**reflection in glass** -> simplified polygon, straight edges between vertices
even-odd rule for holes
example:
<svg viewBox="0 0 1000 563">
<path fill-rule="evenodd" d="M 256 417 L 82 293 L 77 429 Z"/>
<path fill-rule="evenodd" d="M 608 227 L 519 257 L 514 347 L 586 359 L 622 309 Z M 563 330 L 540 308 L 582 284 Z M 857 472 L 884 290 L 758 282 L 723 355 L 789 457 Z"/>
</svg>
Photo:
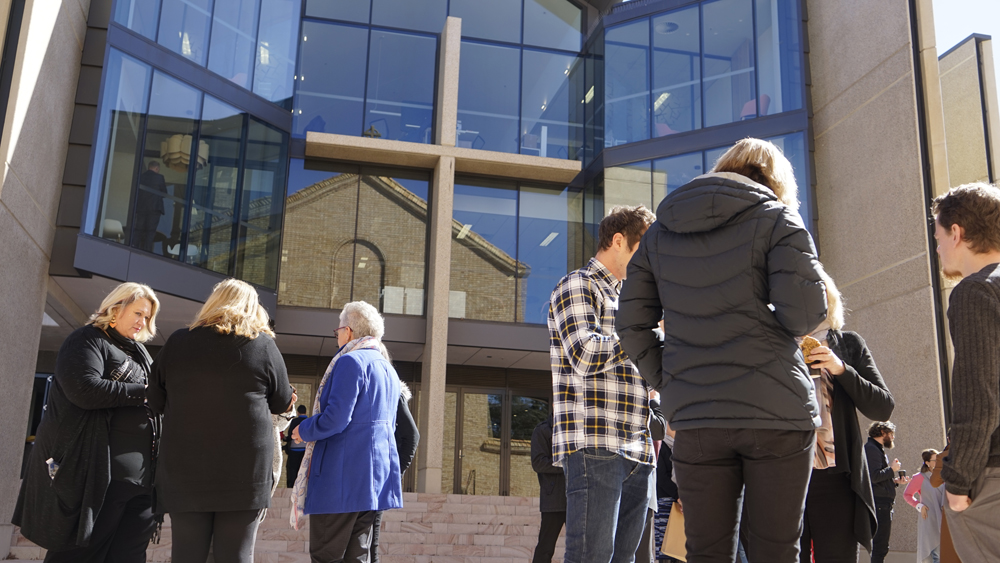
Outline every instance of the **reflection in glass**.
<svg viewBox="0 0 1000 563">
<path fill-rule="evenodd" d="M 442 458 L 441 485 L 441 492 L 448 494 L 456 493 L 455 481 L 456 465 L 456 457 L 457 399 L 457 393 L 453 392 L 445 392 Z M 414 468 L 418 467 L 415 462 L 411 465 Z"/>
<path fill-rule="evenodd" d="M 159 25 L 158 42 L 165 47 L 200 65 L 205 66 L 208 45 L 210 22 L 213 5 L 212 0 L 163 0 Z"/>
<path fill-rule="evenodd" d="M 757 0 L 756 5 L 756 16 L 760 95 L 760 115 L 768 115 L 802 108 L 802 71 L 800 59 L 800 49 L 799 30 L 801 19 L 798 14 L 798 2 L 794 0 Z"/>
<path fill-rule="evenodd" d="M 537 476 L 531 465 L 531 437 L 535 427 L 549 418 L 549 406 L 547 401 L 542 399 L 522 396 L 511 396 L 511 411 L 510 480 L 509 495 L 514 496 L 520 496 L 534 498 L 539 495 L 539 486 Z"/>
<path fill-rule="evenodd" d="M 133 247 L 176 259 L 196 259 L 199 249 L 190 247 L 182 248 L 181 236 L 184 232 L 191 167 L 198 169 L 205 167 L 210 153 L 207 143 L 200 141 L 195 146 L 197 118 L 201 115 L 201 93 L 181 82 L 156 70 L 152 82 L 148 122 L 144 144 L 143 169 L 153 173 L 140 178 L 138 190 L 143 199 L 137 197 L 136 214 L 136 236 L 132 242 Z M 154 163 L 160 172 L 153 172 Z"/>
<path fill-rule="evenodd" d="M 585 158 L 585 167 L 589 165 L 605 145 L 604 138 L 604 33 L 603 29 L 599 29 L 591 40 L 585 55 L 585 93 L 581 99 L 584 106 L 585 130 L 584 148 Z"/>
<path fill-rule="evenodd" d="M 368 24 L 370 17 L 370 8 L 371 0 L 306 0 L 306 6 L 305 10 L 306 16 L 340 20 Z"/>
<path fill-rule="evenodd" d="M 567 0 L 524 0 L 524 44 L 579 52 L 582 35 L 582 13 L 581 9 Z"/>
<path fill-rule="evenodd" d="M 459 79 L 458 117 L 455 146 L 512 153 L 517 153 L 518 125 L 518 90 L 520 71 L 520 49 L 481 44 L 463 41 L 461 48 L 461 58 Z"/>
<path fill-rule="evenodd" d="M 244 88 L 250 89 L 256 43 L 258 8 L 260 2 L 251 0 L 216 0 L 208 65 L 208 69 Z"/>
<path fill-rule="evenodd" d="M 653 18 L 653 119 L 654 123 L 653 136 L 660 137 L 683 131 L 690 131 L 701 127 L 701 86 L 700 79 L 701 69 L 699 7 L 697 5 Z"/>
<path fill-rule="evenodd" d="M 119 0 L 116 4 L 114 21 L 152 40 L 156 39 L 157 26 L 160 7 L 160 0 Z"/>
<path fill-rule="evenodd" d="M 710 171 L 714 170 L 714 167 L 719 158 L 732 146 L 730 145 L 725 146 L 705 151 L 705 165 L 707 170 Z"/>
<path fill-rule="evenodd" d="M 460 447 L 462 451 L 459 487 L 459 494 L 499 496 L 502 426 L 503 394 L 463 393 L 462 440 Z"/>
<path fill-rule="evenodd" d="M 688 183 L 698 176 L 703 174 L 702 152 L 697 152 L 660 159 L 653 161 L 653 202 L 656 207 L 667 194 Z M 657 211 L 655 206 L 652 211 Z"/>
<path fill-rule="evenodd" d="M 241 143 L 245 115 L 238 110 L 207 95 L 204 101 L 200 137 L 208 150 L 208 163 L 196 171 L 192 194 L 188 233 L 188 252 L 187 261 L 192 264 L 227 275 L 230 270 L 231 244 L 233 236 L 233 213 L 236 203 Z M 140 186 L 140 197 L 145 187 Z"/>
<path fill-rule="evenodd" d="M 523 186 L 520 191 L 518 226 L 518 262 L 526 267 L 518 285 L 518 304 L 524 303 L 524 316 L 517 318 L 518 322 L 546 324 L 551 293 L 559 280 L 569 272 L 583 266 L 582 230 L 583 210 L 583 193 L 581 189 L 568 188 L 561 190 L 547 188 Z"/>
<path fill-rule="evenodd" d="M 462 18 L 462 36 L 501 41 L 512 43 L 521 43 L 521 0 L 450 0 L 449 15 Z"/>
<path fill-rule="evenodd" d="M 703 4 L 704 69 L 703 96 L 705 107 L 705 127 L 754 118 L 769 111 L 770 96 L 759 100 L 759 110 L 755 89 L 754 44 L 752 0 L 716 0 Z"/>
<path fill-rule="evenodd" d="M 296 95 L 293 114 L 293 136 L 304 137 L 307 131 L 323 132 L 358 136 L 362 131 L 362 119 L 364 103 L 365 66 L 367 55 L 368 29 L 362 28 L 307 21 L 302 24 L 303 37 L 299 70 L 296 76 Z M 329 53 L 338 53 L 337 57 L 331 57 Z"/>
<path fill-rule="evenodd" d="M 436 39 L 431 37 L 373 30 L 371 33 L 364 130 L 364 135 L 426 144 L 432 142 L 432 130 L 435 74 L 437 51 Z M 419 3 L 406 1 L 406 5 L 423 5 Z"/>
<path fill-rule="evenodd" d="M 650 160 L 642 162 L 608 168 L 604 171 L 604 215 L 617 205 L 627 205 L 631 206 L 642 205 L 653 210 L 652 179 L 652 172 Z"/>
<path fill-rule="evenodd" d="M 375 25 L 428 32 L 439 33 L 444 29 L 447 10 L 447 0 L 373 0 L 371 23 Z"/>
<path fill-rule="evenodd" d="M 451 289 L 449 317 L 511 322 L 523 317 L 523 302 L 515 304 L 516 290 L 516 278 L 528 275 L 528 268 L 516 260 L 517 242 L 517 188 L 512 184 L 492 182 L 461 183 L 457 178 L 454 193 L 454 204 L 452 234 Z"/>
<path fill-rule="evenodd" d="M 301 0 L 261 0 L 260 21 L 257 43 L 253 88 L 253 92 L 286 109 L 291 109 L 296 63 L 300 18 Z"/>
<path fill-rule="evenodd" d="M 142 133 L 145 126 L 151 68 L 111 48 L 108 58 L 97 136 L 94 146 L 94 163 L 88 195 L 84 233 L 121 243 L 128 243 L 132 222 L 128 220 L 132 189 L 136 182 L 137 169 L 146 162 L 139 153 Z"/>
<path fill-rule="evenodd" d="M 524 49 L 523 62 L 521 103 L 522 115 L 521 153 L 545 157 L 576 160 L 580 158 L 579 152 L 583 141 L 583 71 L 580 57 Z"/>
<path fill-rule="evenodd" d="M 649 62 L 649 20 L 644 19 L 637 22 L 607 29 L 605 43 L 605 133 L 604 146 L 609 147 L 649 138 L 650 97 L 648 73 Z"/>
<path fill-rule="evenodd" d="M 288 138 L 286 134 L 251 117 L 249 123 L 244 175 L 241 190 L 240 218 L 236 252 L 235 277 L 249 282 L 272 288 L 276 287 L 283 204 L 282 199 L 285 189 Z"/>
</svg>

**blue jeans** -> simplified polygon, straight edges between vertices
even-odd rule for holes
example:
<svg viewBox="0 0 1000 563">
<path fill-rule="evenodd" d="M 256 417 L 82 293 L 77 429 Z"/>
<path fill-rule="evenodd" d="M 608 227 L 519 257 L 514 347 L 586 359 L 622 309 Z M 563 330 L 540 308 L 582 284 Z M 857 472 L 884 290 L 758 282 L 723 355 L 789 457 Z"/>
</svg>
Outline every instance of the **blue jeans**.
<svg viewBox="0 0 1000 563">
<path fill-rule="evenodd" d="M 563 468 L 566 476 L 567 506 L 565 563 L 632 563 L 643 532 L 649 498 L 648 482 L 654 466 L 631 461 L 616 453 L 601 449 L 587 448 L 572 454 L 563 460 Z"/>
<path fill-rule="evenodd" d="M 940 549 L 940 546 L 933 549 L 928 556 L 924 559 L 923 563 L 939 563 L 940 559 L 939 553 Z"/>
</svg>

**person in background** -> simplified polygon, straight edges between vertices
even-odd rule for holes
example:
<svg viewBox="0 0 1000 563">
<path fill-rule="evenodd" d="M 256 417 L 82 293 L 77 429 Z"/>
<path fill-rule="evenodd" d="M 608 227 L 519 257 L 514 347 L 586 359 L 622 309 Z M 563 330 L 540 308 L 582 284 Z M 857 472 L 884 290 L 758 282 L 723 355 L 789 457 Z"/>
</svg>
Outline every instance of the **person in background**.
<svg viewBox="0 0 1000 563">
<path fill-rule="evenodd" d="M 979 183 L 956 187 L 934 200 L 932 210 L 935 220 L 935 237 L 942 270 L 946 277 L 961 280 L 951 293 L 948 310 L 949 328 L 955 352 L 952 373 L 952 410 L 949 453 L 943 460 L 941 475 L 946 483 L 946 515 L 955 549 L 964 563 L 993 562 L 1000 561 L 1000 447 L 1000 189 L 994 186 Z"/>
<path fill-rule="evenodd" d="M 307 418 L 306 414 L 307 410 L 304 404 L 297 407 L 297 416 L 290 423 L 285 431 L 285 450 L 287 454 L 286 471 L 286 487 L 292 488 L 299 471 L 303 457 L 305 453 L 305 444 L 301 442 L 297 442 L 292 439 L 292 432 L 301 422 Z"/>
<path fill-rule="evenodd" d="M 736 558 L 742 502 L 746 499 L 751 560 L 775 563 L 797 563 L 803 510 L 811 470 L 816 427 L 820 426 L 819 405 L 796 337 L 811 333 L 826 317 L 826 296 L 814 245 L 798 211 L 797 188 L 792 166 L 775 144 L 757 139 L 743 139 L 726 152 L 708 173 L 671 192 L 657 207 L 657 220 L 644 236 L 628 267 L 617 311 L 616 325 L 622 346 L 648 383 L 661 393 L 663 413 L 676 433 L 672 459 L 684 509 L 687 552 L 692 561 L 730 563 Z M 661 343 L 654 331 L 662 316 L 665 338 Z"/>
<path fill-rule="evenodd" d="M 894 409 L 894 400 L 879 371 L 864 339 L 856 333 L 842 330 L 845 318 L 842 298 L 833 280 L 825 271 L 821 271 L 827 294 L 828 318 L 810 335 L 821 343 L 805 358 L 812 371 L 821 410 L 822 427 L 818 430 L 812 473 L 805 507 L 800 556 L 801 563 L 857 563 L 860 545 L 871 553 L 873 535 L 876 529 L 876 511 L 862 436 L 858 422 L 858 413 L 870 419 L 887 421 Z"/>
<path fill-rule="evenodd" d="M 658 483 L 658 476 L 655 468 L 650 477 L 650 491 L 646 522 L 641 540 L 635 556 L 635 563 L 649 563 L 656 561 L 658 552 L 655 529 L 655 518 L 658 507 L 657 493 Z M 649 427 L 651 438 L 654 443 L 654 455 L 659 456 L 659 450 L 666 435 L 667 424 L 661 412 L 659 394 L 654 390 L 649 390 L 649 404 L 650 414 Z"/>
<path fill-rule="evenodd" d="M 309 547 L 312 560 L 317 563 L 349 562 L 366 563 L 370 560 L 373 525 L 377 511 L 403 507 L 400 464 L 394 435 L 401 392 L 400 380 L 381 341 L 385 329 L 384 320 L 375 307 L 362 300 L 344 305 L 336 332 L 340 348 L 320 382 L 313 408 L 313 415 L 298 425 L 292 433 L 293 439 L 308 442 L 301 469 L 292 492 L 290 522 L 296 530 L 302 527 L 305 515 L 309 515 Z"/>
<path fill-rule="evenodd" d="M 416 455 L 420 437 L 417 426 L 408 407 L 408 403 L 412 396 L 412 392 L 405 382 L 400 381 L 401 392 L 396 414 L 396 427 L 394 433 L 394 438 L 399 457 L 400 475 L 404 475 Z M 379 540 L 383 511 L 378 511 L 375 516 L 372 532 L 372 542 L 370 552 L 370 563 L 379 563 Z M 388 350 L 384 348 L 383 353 L 388 357 Z"/>
<path fill-rule="evenodd" d="M 274 483 L 273 458 L 276 447 L 272 414 L 291 413 L 296 399 L 264 307 L 260 304 L 257 291 L 245 282 L 231 278 L 218 283 L 189 327 L 174 332 L 159 352 L 146 394 L 150 408 L 165 417 L 159 468 L 155 477 L 158 511 L 170 513 L 172 532 L 172 560 L 176 563 L 203 563 L 211 547 L 216 563 L 251 563 L 257 528 L 264 509 L 269 507 Z M 205 418 L 211 412 L 212 424 L 206 429 Z"/>
<path fill-rule="evenodd" d="M 566 486 L 564 471 L 552 464 L 552 430 L 551 417 L 538 424 L 533 431 L 531 441 L 531 462 L 533 470 L 537 473 L 540 495 L 539 509 L 541 514 L 541 520 L 538 539 L 532 559 L 532 563 L 550 563 L 553 556 L 558 538 L 566 521 Z"/>
<path fill-rule="evenodd" d="M 150 160 L 146 169 L 139 177 L 139 187 L 136 196 L 134 220 L 134 232 L 135 240 L 132 246 L 148 252 L 153 252 L 154 248 L 155 237 L 160 219 L 164 214 L 164 198 L 167 194 L 165 179 L 160 172 L 160 165 L 158 161 Z"/>
<path fill-rule="evenodd" d="M 933 486 L 931 482 L 931 476 L 937 464 L 940 453 L 934 449 L 927 449 L 922 452 L 923 465 L 918 473 L 908 484 L 904 492 L 904 500 L 918 511 L 917 563 L 936 563 L 940 562 L 941 526 L 942 512 L 944 505 L 945 497 L 943 488 Z"/>
<path fill-rule="evenodd" d="M 48 550 L 44 560 L 55 563 L 145 562 L 146 549 L 155 528 L 152 500 L 152 481 L 161 419 L 145 408 L 145 387 L 153 361 L 142 343 L 155 337 L 159 302 L 151 287 L 136 283 L 124 283 L 111 290 L 86 325 L 74 331 L 61 345 L 45 408 L 12 519 L 27 539 Z"/>
<path fill-rule="evenodd" d="M 897 458 L 890 465 L 885 450 L 894 448 L 895 425 L 888 421 L 875 421 L 868 428 L 869 438 L 864 447 L 876 510 L 877 528 L 872 541 L 871 563 L 882 563 L 889 549 L 889 544 L 896 491 L 896 487 L 909 481 L 908 477 L 897 477 L 896 473 L 900 470 L 901 464 Z"/>
</svg>

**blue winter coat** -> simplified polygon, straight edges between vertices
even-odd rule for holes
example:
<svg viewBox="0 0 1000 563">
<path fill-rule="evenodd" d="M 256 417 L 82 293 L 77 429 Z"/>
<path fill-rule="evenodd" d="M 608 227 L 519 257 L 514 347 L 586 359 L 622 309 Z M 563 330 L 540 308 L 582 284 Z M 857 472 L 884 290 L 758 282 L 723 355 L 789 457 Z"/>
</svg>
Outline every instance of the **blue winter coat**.
<svg viewBox="0 0 1000 563">
<path fill-rule="evenodd" d="M 398 376 L 390 363 L 377 350 L 363 349 L 353 351 L 339 358 L 320 396 L 320 414 L 304 420 L 298 427 L 302 440 L 316 442 L 309 473 L 309 482 L 304 509 L 306 514 L 334 514 L 402 508 L 401 476 L 394 434 L 400 387 Z"/>
</svg>

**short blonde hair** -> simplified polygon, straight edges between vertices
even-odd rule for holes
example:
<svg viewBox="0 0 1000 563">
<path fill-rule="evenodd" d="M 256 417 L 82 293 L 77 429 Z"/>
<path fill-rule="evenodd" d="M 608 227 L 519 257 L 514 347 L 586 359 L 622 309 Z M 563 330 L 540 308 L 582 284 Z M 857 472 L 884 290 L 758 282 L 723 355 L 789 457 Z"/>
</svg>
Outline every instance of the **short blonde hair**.
<svg viewBox="0 0 1000 563">
<path fill-rule="evenodd" d="M 342 324 L 351 328 L 355 338 L 361 338 L 367 336 L 371 336 L 380 340 L 384 334 L 384 319 L 375 307 L 365 301 L 349 302 L 344 307 L 340 315 L 340 320 Z"/>
<path fill-rule="evenodd" d="M 794 210 L 798 210 L 797 186 L 791 164 L 778 147 L 770 142 L 754 138 L 746 138 L 739 141 L 719 158 L 714 167 L 712 172 L 730 172 L 740 174 L 772 190 L 782 203 Z"/>
<path fill-rule="evenodd" d="M 131 282 L 127 282 L 119 285 L 108 294 L 102 302 L 98 311 L 91 315 L 88 321 L 89 324 L 106 331 L 115 320 L 117 316 L 126 307 L 139 299 L 147 299 L 151 305 L 151 312 L 149 320 L 144 328 L 136 336 L 135 340 L 139 342 L 146 342 L 152 339 L 156 334 L 155 320 L 159 310 L 160 305 L 154 291 L 147 285 Z"/>
<path fill-rule="evenodd" d="M 828 305 L 827 312 L 827 322 L 833 330 L 841 330 L 845 322 L 845 311 L 842 296 L 831 276 L 830 276 L 822 266 L 819 270 L 819 274 L 826 288 L 827 300 Z"/>
<path fill-rule="evenodd" d="M 205 326 L 215 328 L 219 333 L 236 335 L 254 339 L 262 333 L 275 337 L 269 323 L 269 316 L 265 308 L 260 304 L 257 291 L 247 283 L 236 279 L 230 278 L 215 285 L 213 291 L 189 327 L 191 329 Z"/>
</svg>

